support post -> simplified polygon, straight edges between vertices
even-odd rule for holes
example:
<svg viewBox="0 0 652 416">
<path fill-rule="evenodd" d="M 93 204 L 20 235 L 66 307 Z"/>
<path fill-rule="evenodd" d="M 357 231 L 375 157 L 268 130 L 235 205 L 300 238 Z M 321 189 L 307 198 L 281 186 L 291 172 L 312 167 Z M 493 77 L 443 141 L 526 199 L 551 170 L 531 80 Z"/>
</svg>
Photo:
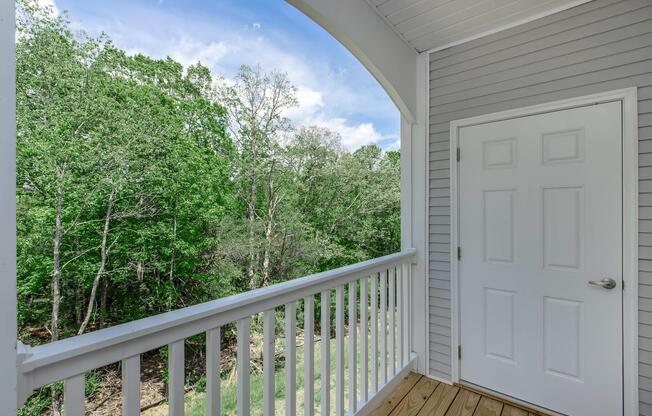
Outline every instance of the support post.
<svg viewBox="0 0 652 416">
<path fill-rule="evenodd" d="M 3 63 L 0 67 L 0 196 L 0 229 L 2 233 L 0 237 L 0 317 L 0 375 L 0 414 L 5 415 L 16 414 L 17 407 L 23 403 L 18 401 L 17 383 L 17 357 L 16 346 L 17 342 L 16 305 L 16 229 L 15 193 L 16 179 L 15 173 L 16 141 L 15 102 L 15 1 L 1 1 L 0 6 L 0 59 Z"/>
<path fill-rule="evenodd" d="M 404 116 L 401 119 L 401 249 L 412 247 L 417 249 L 417 259 L 416 264 L 409 265 L 409 308 L 407 317 L 409 340 L 409 349 L 417 354 L 416 371 L 425 374 L 427 370 L 428 355 L 428 327 L 427 318 L 428 314 L 427 255 L 427 240 L 428 226 L 426 205 L 428 180 L 427 167 L 428 154 L 427 122 L 427 54 L 420 54 L 417 59 L 417 67 L 414 80 L 417 86 L 417 121 L 411 124 Z"/>
</svg>

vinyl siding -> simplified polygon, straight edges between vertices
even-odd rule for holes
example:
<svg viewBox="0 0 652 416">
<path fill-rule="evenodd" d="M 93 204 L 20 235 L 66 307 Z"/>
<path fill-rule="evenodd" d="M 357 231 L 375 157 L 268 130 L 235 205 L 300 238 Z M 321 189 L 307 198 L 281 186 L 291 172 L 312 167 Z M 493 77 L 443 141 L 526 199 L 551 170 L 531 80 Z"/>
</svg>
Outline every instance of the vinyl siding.
<svg viewBox="0 0 652 416">
<path fill-rule="evenodd" d="M 639 105 L 639 197 L 640 201 L 639 246 L 639 330 L 640 414 L 652 416 L 652 0 L 595 0 L 580 6 L 480 39 L 430 54 L 429 187 L 429 264 L 430 374 L 447 379 L 451 377 L 450 336 L 450 219 L 449 124 L 452 120 L 633 86 L 638 87 Z"/>
</svg>

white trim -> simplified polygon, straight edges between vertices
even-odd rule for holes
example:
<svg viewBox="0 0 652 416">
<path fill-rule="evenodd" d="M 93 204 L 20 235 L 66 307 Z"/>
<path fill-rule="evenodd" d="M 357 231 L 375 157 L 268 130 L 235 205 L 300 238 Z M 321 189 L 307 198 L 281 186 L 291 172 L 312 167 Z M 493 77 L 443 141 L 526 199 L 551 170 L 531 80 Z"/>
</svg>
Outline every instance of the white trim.
<svg viewBox="0 0 652 416">
<path fill-rule="evenodd" d="M 414 48 L 408 46 L 368 3 L 362 1 L 340 0 L 285 0 L 327 31 L 354 55 L 382 86 L 402 114 L 412 124 L 416 119 L 416 85 L 413 78 L 416 68 L 417 53 Z"/>
<path fill-rule="evenodd" d="M 459 196 L 458 183 L 458 165 L 455 161 L 458 144 L 458 133 L 460 128 L 510 119 L 606 102 L 619 101 L 623 103 L 622 121 L 623 125 L 623 190 L 623 282 L 625 289 L 623 293 L 623 394 L 624 416 L 638 415 L 638 244 L 638 138 L 637 87 L 623 89 L 574 98 L 452 121 L 450 125 L 450 142 L 451 212 L 451 304 L 452 311 L 451 328 L 452 379 L 455 383 L 460 382 L 458 351 L 460 326 L 459 315 L 459 273 L 456 252 L 459 231 L 458 200 Z"/>
<path fill-rule="evenodd" d="M 638 109 L 637 88 L 631 88 L 624 91 L 622 96 L 623 110 L 623 275 L 625 287 L 623 294 L 623 388 L 624 416 L 639 415 L 638 364 L 638 166 Z"/>
<path fill-rule="evenodd" d="M 381 18 L 404 43 L 417 54 L 421 53 L 412 45 L 409 42 L 402 33 L 398 31 L 395 25 L 389 20 L 387 16 L 382 13 L 381 12 L 378 7 L 373 0 L 364 0 Z"/>
<path fill-rule="evenodd" d="M 398 253 L 258 289 L 142 319 L 31 348 L 26 346 L 19 367 L 21 388 L 19 399 L 21 403 L 36 388 L 104 366 L 186 338 L 226 324 L 244 319 L 261 312 L 328 290 L 356 281 L 365 276 L 386 270 L 388 267 L 409 264 L 415 260 L 416 250 L 407 249 Z"/>
<path fill-rule="evenodd" d="M 0 6 L 0 56 L 3 63 L 0 67 L 0 196 L 0 229 L 2 233 L 0 237 L 0 316 L 0 375 L 0 414 L 5 415 L 16 414 L 17 398 L 17 376 L 16 363 L 17 359 L 16 342 L 17 327 L 16 290 L 16 200 L 15 196 L 16 184 L 15 146 L 16 142 L 15 93 L 16 89 L 15 72 L 15 1 L 1 1 Z"/>
<path fill-rule="evenodd" d="M 533 15 L 480 33 L 455 41 L 439 46 L 434 47 L 424 51 L 426 53 L 431 53 L 440 51 L 448 48 L 466 43 L 475 40 L 515 27 L 543 18 L 580 5 L 591 1 L 593 0 L 576 0 L 561 6 L 550 9 Z"/>
<path fill-rule="evenodd" d="M 424 118 L 425 122 L 425 153 L 426 157 L 425 164 L 425 219 L 424 217 L 425 239 L 424 268 L 426 279 L 425 302 L 426 309 L 425 311 L 426 319 L 426 331 L 425 335 L 426 343 L 426 351 L 425 355 L 426 369 L 425 373 L 428 377 L 435 378 L 430 375 L 430 281 L 430 268 L 429 264 L 430 256 L 430 238 L 429 221 L 430 199 L 430 156 L 429 158 L 430 150 L 430 113 L 429 109 L 430 93 L 430 88 L 428 88 L 430 68 L 430 61 L 428 53 L 424 53 L 419 56 L 424 57 L 425 63 L 424 63 L 426 75 L 423 80 L 417 80 L 418 85 L 423 81 L 423 86 L 425 93 L 425 101 L 423 105 Z"/>
<path fill-rule="evenodd" d="M 427 252 L 427 206 L 426 191 L 428 186 L 427 169 L 427 138 L 426 134 L 427 106 L 427 97 L 426 90 L 418 87 L 417 96 L 417 122 L 411 125 L 404 115 L 401 120 L 401 247 L 415 247 L 417 262 L 410 267 L 409 292 L 411 297 L 409 317 L 410 349 L 418 355 L 414 370 L 425 375 L 428 371 L 428 340 L 426 334 L 428 330 L 428 299 L 427 295 L 428 289 L 427 266 L 425 259 Z M 423 85 L 427 79 L 427 55 L 422 54 L 417 57 L 417 68 L 413 82 L 417 85 Z"/>
<path fill-rule="evenodd" d="M 428 378 L 439 382 L 448 385 L 454 385 L 453 381 L 449 379 L 447 379 L 432 375 L 433 374 L 425 374 L 425 377 L 429 377 Z"/>
</svg>

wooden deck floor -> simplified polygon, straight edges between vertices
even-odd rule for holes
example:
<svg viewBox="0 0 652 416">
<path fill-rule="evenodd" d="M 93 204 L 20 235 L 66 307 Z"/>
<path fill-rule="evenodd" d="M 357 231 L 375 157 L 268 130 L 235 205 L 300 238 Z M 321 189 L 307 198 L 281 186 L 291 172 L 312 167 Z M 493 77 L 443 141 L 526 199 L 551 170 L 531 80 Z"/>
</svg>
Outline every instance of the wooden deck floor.
<svg viewBox="0 0 652 416">
<path fill-rule="evenodd" d="M 507 402 L 458 386 L 447 385 L 411 372 L 406 376 L 392 393 L 370 415 L 375 416 L 502 416 L 540 416 L 545 414 L 525 408 L 519 405 Z"/>
</svg>

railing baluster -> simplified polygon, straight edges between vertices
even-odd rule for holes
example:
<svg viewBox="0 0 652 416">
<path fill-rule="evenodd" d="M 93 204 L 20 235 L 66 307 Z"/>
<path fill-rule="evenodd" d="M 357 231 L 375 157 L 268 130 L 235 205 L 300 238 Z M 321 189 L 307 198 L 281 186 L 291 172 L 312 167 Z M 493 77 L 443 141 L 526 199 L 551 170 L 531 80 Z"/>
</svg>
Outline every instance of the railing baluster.
<svg viewBox="0 0 652 416">
<path fill-rule="evenodd" d="M 397 279 L 397 293 L 396 297 L 397 301 L 397 315 L 398 313 L 397 321 L 398 363 L 401 368 L 404 364 L 404 359 L 403 338 L 404 334 L 403 331 L 404 319 L 403 302 L 402 295 L 403 297 L 402 269 L 400 265 L 396 267 Z"/>
<path fill-rule="evenodd" d="M 285 333 L 286 339 L 285 362 L 285 414 L 289 416 L 296 416 L 296 303 L 292 302 L 285 305 Z"/>
<path fill-rule="evenodd" d="M 249 416 L 250 412 L 250 317 L 238 320 L 237 325 L 237 411 L 237 416 Z"/>
<path fill-rule="evenodd" d="M 336 287 L 336 415 L 340 416 L 344 416 L 344 286 L 341 285 Z"/>
<path fill-rule="evenodd" d="M 360 280 L 360 362 L 360 381 L 361 399 L 363 403 L 366 403 L 368 399 L 368 321 L 368 277 L 366 276 Z"/>
<path fill-rule="evenodd" d="M 321 292 L 321 350 L 322 354 L 321 359 L 321 414 L 326 416 L 330 414 L 330 331 L 331 327 L 330 316 L 330 290 Z"/>
<path fill-rule="evenodd" d="M 266 416 L 273 416 L 275 413 L 275 311 L 272 309 L 264 312 L 263 333 L 264 333 L 263 348 L 263 414 Z"/>
<path fill-rule="evenodd" d="M 404 365 L 408 363 L 411 352 L 410 349 L 410 311 L 409 298 L 410 294 L 409 275 L 409 264 L 403 264 L 402 267 L 403 293 L 403 300 L 404 320 L 405 324 L 403 328 L 404 334 L 403 332 Z"/>
<path fill-rule="evenodd" d="M 414 314 L 409 301 L 412 297 L 411 269 L 415 256 L 415 249 L 407 249 L 399 253 L 278 285 L 274 289 L 256 291 L 165 314 L 166 325 L 160 326 L 160 317 L 152 317 L 130 323 L 120 331 L 107 330 L 84 336 L 79 342 L 67 343 L 58 342 L 27 349 L 20 345 L 19 385 L 18 398 L 22 404 L 28 388 L 36 389 L 63 379 L 66 416 L 82 416 L 85 410 L 84 374 L 106 364 L 106 355 L 100 352 L 110 349 L 113 362 L 121 361 L 122 393 L 122 415 L 138 416 L 140 412 L 141 390 L 141 354 L 156 348 L 168 348 L 167 389 L 169 415 L 184 416 L 185 358 L 183 338 L 206 331 L 206 416 L 221 414 L 220 385 L 220 340 L 222 323 L 233 322 L 237 328 L 237 415 L 249 416 L 251 412 L 251 315 L 263 317 L 263 404 L 261 413 L 270 416 L 275 414 L 275 312 L 285 304 L 285 386 L 286 396 L 285 415 L 295 416 L 297 412 L 297 327 L 297 305 L 303 297 L 305 345 L 303 359 L 304 413 L 311 416 L 320 410 L 323 415 L 334 414 L 354 413 L 385 385 L 412 356 L 410 315 Z M 321 398 L 320 409 L 315 408 L 315 303 L 321 299 Z M 332 393 L 331 344 L 331 293 L 335 289 L 335 339 L 336 372 Z M 322 290 L 317 299 L 316 288 Z M 334 406 L 330 403 L 335 393 Z M 346 335 L 350 338 L 345 346 Z"/>
<path fill-rule="evenodd" d="M 218 327 L 213 329 L 208 330 L 206 334 L 206 412 L 207 416 L 216 416 L 220 415 L 221 398 L 220 385 L 221 379 L 220 360 L 221 350 L 220 352 L 221 328 Z"/>
<path fill-rule="evenodd" d="M 169 414 L 172 416 L 183 416 L 184 412 L 184 386 L 185 382 L 184 343 L 183 339 L 169 344 L 168 351 L 168 360 L 169 382 L 168 388 Z"/>
<path fill-rule="evenodd" d="M 380 373 L 382 385 L 386 384 L 387 380 L 387 272 L 386 270 L 380 273 L 381 280 L 380 289 L 380 330 L 381 334 L 380 353 Z"/>
<path fill-rule="evenodd" d="M 357 351 L 356 346 L 357 336 L 357 311 L 356 281 L 354 281 L 349 283 L 348 287 L 349 297 L 349 355 L 348 359 L 349 365 L 349 413 L 354 413 L 357 409 L 357 392 L 356 359 Z"/>
<path fill-rule="evenodd" d="M 314 299 L 312 295 L 304 299 L 304 415 L 311 416 L 314 414 Z"/>
<path fill-rule="evenodd" d="M 372 359 L 371 374 L 371 380 L 372 392 L 374 393 L 378 391 L 378 314 L 378 274 L 374 273 L 371 277 L 371 355 Z"/>
<path fill-rule="evenodd" d="M 389 290 L 388 294 L 389 298 L 389 306 L 388 310 L 389 314 L 389 364 L 390 374 L 393 376 L 396 372 L 396 356 L 395 341 L 396 337 L 395 314 L 395 267 L 391 267 L 389 273 Z"/>
<path fill-rule="evenodd" d="M 83 416 L 85 413 L 85 377 L 83 373 L 69 378 L 64 381 L 64 411 L 65 416 Z"/>
<path fill-rule="evenodd" d="M 122 360 L 122 393 L 123 397 L 122 410 L 122 415 L 127 416 L 136 416 L 140 415 L 140 355 L 136 355 Z"/>
</svg>

